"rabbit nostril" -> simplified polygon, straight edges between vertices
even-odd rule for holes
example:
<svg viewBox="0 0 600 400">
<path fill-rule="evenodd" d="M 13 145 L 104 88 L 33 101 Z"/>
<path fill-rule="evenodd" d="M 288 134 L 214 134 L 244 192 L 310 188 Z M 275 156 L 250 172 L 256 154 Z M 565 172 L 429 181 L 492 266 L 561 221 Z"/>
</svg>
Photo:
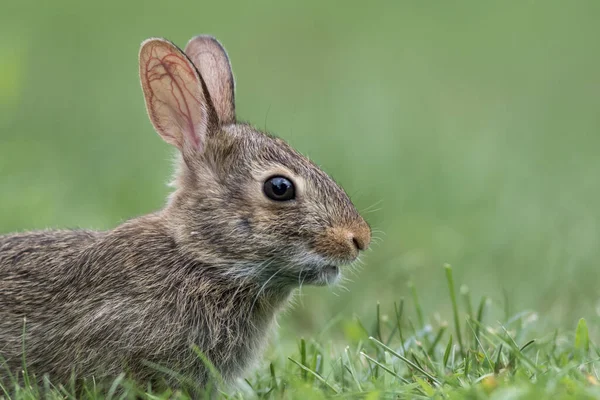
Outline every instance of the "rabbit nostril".
<svg viewBox="0 0 600 400">
<path fill-rule="evenodd" d="M 356 249 L 359 250 L 364 250 L 364 247 L 356 237 L 357 236 L 353 236 L 352 239 L 353 244 Z"/>
<path fill-rule="evenodd" d="M 370 231 L 363 232 L 359 231 L 349 233 L 348 239 L 351 239 L 354 248 L 359 251 L 365 251 L 369 247 L 370 237 Z"/>
</svg>

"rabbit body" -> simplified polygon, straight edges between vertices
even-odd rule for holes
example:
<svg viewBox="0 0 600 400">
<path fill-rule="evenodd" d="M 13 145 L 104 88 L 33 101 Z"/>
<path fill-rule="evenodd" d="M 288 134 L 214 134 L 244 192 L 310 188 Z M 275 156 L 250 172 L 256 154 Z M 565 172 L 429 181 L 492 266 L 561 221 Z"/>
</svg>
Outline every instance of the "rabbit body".
<svg viewBox="0 0 600 400">
<path fill-rule="evenodd" d="M 178 248 L 161 215 L 157 214 L 135 219 L 109 232 L 71 231 L 50 231 L 0 237 L 0 351 L 12 372 L 22 369 L 22 349 L 24 344 L 26 365 L 30 372 L 47 372 L 59 382 L 67 382 L 73 372 L 77 376 L 114 377 L 124 370 L 140 381 L 152 380 L 158 371 L 151 363 L 185 374 L 203 384 L 208 377 L 205 364 L 190 348 L 195 345 L 202 350 L 226 380 L 235 378 L 256 358 L 265 342 L 277 309 L 285 303 L 289 290 L 268 291 L 250 308 L 260 289 L 256 282 L 243 283 L 225 279 L 218 266 L 206 265 Z"/>
<path fill-rule="evenodd" d="M 166 380 L 182 376 L 202 385 L 209 379 L 209 370 L 197 350 L 203 354 L 227 382 L 234 380 L 258 358 L 279 311 L 299 284 L 327 285 L 339 277 L 338 265 L 352 262 L 370 243 L 370 229 L 343 190 L 323 171 L 284 142 L 235 119 L 233 77 L 226 52 L 214 38 L 201 36 L 192 39 L 184 52 L 165 39 L 151 39 L 143 43 L 140 52 L 140 75 L 150 120 L 163 139 L 178 148 L 180 154 L 173 192 L 164 210 L 129 221 L 110 231 L 48 231 L 0 236 L 0 355 L 6 364 L 0 373 L 21 371 L 24 359 L 28 371 L 40 377 L 47 372 L 52 381 L 65 382 L 72 377 L 112 378 L 123 371 L 140 382 L 164 379 L 164 369 L 176 373 Z"/>
</svg>

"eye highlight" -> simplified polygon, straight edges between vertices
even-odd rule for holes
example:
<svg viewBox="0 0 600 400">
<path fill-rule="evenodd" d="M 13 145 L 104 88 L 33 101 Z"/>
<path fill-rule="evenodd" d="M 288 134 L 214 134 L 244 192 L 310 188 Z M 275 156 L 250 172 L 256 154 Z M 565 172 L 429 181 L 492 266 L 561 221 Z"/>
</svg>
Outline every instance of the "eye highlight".
<svg viewBox="0 0 600 400">
<path fill-rule="evenodd" d="M 295 198 L 295 188 L 292 182 L 288 178 L 281 176 L 275 176 L 267 179 L 264 184 L 263 189 L 266 196 L 273 200 L 278 201 L 286 201 L 291 200 Z"/>
</svg>

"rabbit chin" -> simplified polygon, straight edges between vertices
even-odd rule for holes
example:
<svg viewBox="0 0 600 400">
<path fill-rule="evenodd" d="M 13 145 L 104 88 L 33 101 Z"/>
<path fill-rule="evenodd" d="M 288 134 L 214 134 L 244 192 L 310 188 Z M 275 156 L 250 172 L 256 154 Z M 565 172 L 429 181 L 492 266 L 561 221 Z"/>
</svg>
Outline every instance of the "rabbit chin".
<svg viewBox="0 0 600 400">
<path fill-rule="evenodd" d="M 306 284 L 320 286 L 335 285 L 339 280 L 341 276 L 340 268 L 335 265 L 327 265 L 323 266 L 312 266 L 303 270 L 299 275 L 299 285 Z"/>
<path fill-rule="evenodd" d="M 294 267 L 286 270 L 296 271 L 289 274 L 295 282 L 289 282 L 297 286 L 308 285 L 322 286 L 335 285 L 339 281 L 341 276 L 340 260 L 334 260 L 313 252 L 304 252 L 301 256 L 291 260 L 289 265 Z M 344 261 L 341 264 L 346 264 Z"/>
</svg>

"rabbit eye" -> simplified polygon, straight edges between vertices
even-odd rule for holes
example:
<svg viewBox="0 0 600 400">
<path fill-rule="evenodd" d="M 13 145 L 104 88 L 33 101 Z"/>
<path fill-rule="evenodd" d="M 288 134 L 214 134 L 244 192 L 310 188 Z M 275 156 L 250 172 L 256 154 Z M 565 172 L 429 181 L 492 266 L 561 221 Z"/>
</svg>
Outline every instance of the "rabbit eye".
<svg viewBox="0 0 600 400">
<path fill-rule="evenodd" d="M 291 200 L 295 198 L 295 189 L 293 183 L 288 179 L 284 177 L 280 176 L 276 176 L 270 178 L 265 181 L 263 189 L 266 196 L 273 200 L 278 201 L 286 201 Z"/>
</svg>

